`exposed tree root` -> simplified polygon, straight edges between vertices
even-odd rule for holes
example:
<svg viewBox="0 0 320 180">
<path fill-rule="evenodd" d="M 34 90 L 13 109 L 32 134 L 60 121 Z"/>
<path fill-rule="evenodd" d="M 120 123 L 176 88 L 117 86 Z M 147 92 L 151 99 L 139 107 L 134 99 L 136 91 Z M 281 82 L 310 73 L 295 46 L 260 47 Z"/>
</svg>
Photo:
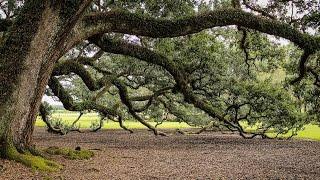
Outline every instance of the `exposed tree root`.
<svg viewBox="0 0 320 180">
<path fill-rule="evenodd" d="M 80 146 L 78 150 L 77 147 L 75 150 L 67 148 L 51 147 L 50 147 L 45 150 L 48 154 L 55 155 L 61 155 L 68 159 L 76 160 L 89 159 L 94 156 L 94 153 L 92 151 L 88 150 L 81 150 Z"/>
<path fill-rule="evenodd" d="M 36 146 L 33 146 L 28 148 L 28 153 L 29 151 L 32 155 L 37 156 L 39 156 L 43 158 L 48 158 L 46 154 L 45 155 L 45 151 L 44 153 L 43 151 L 36 148 L 34 147 Z"/>
<path fill-rule="evenodd" d="M 183 131 L 180 129 L 176 129 L 176 132 L 183 135 L 189 134 L 187 132 Z"/>
<path fill-rule="evenodd" d="M 33 168 L 31 169 L 38 170 L 48 172 L 53 172 L 58 171 L 62 169 L 62 166 L 55 162 L 47 159 L 43 157 L 34 155 L 30 152 L 28 151 L 23 153 L 19 153 L 14 147 L 11 147 L 7 149 L 6 156 L 7 159 L 16 161 L 17 162 L 21 163 L 28 167 Z"/>
</svg>

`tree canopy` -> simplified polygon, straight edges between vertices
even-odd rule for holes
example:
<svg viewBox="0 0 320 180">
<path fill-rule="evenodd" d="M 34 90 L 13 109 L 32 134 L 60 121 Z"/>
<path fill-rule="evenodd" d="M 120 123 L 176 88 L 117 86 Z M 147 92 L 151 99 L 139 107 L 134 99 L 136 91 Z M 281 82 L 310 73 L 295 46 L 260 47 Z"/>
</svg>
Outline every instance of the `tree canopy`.
<svg viewBox="0 0 320 180">
<path fill-rule="evenodd" d="M 288 82 L 299 81 L 307 69 L 303 61 L 310 56 L 316 56 L 312 49 L 317 49 L 318 44 L 318 38 L 303 32 L 309 28 L 314 29 L 310 22 L 293 26 L 288 21 L 301 14 L 305 15 L 294 21 L 301 21 L 315 15 L 316 2 L 309 2 L 305 4 L 291 2 L 296 13 L 289 15 L 283 4 L 268 4 L 283 16 L 276 17 L 264 10 L 272 11 L 270 8 L 259 8 L 259 3 L 251 4 L 246 1 L 242 2 L 241 8 L 234 8 L 230 2 L 211 3 L 181 1 L 175 5 L 165 2 L 157 3 L 147 1 L 136 4 L 132 2 L 113 2 L 112 7 L 117 11 L 98 12 L 86 17 L 85 21 L 94 20 L 94 26 L 111 23 L 113 27 L 100 27 L 91 31 L 106 31 L 110 28 L 118 34 L 93 35 L 83 44 L 79 46 L 59 61 L 54 70 L 53 75 L 61 77 L 60 81 L 69 81 L 64 92 L 53 76 L 48 86 L 54 91 L 51 95 L 56 95 L 68 110 L 76 111 L 94 110 L 102 114 L 102 118 L 115 118 L 119 121 L 133 117 L 151 129 L 158 133 L 146 120 L 154 119 L 160 123 L 167 118 L 164 114 L 171 114 L 178 120 L 189 124 L 206 128 L 213 125 L 225 129 L 238 132 L 244 137 L 253 137 L 259 135 L 266 137 L 266 133 L 272 131 L 281 134 L 285 134 L 291 131 L 293 135 L 306 124 L 316 120 L 310 113 L 314 112 L 314 108 L 308 108 L 304 99 L 296 96 L 294 88 Z M 294 43 L 301 50 L 293 57 L 289 55 L 297 49 L 291 45 L 272 38 L 266 34 L 283 37 Z M 150 39 L 142 36 L 157 37 L 168 37 L 183 36 L 171 39 Z M 296 64 L 300 60 L 299 76 L 293 80 L 292 75 L 297 73 Z M 258 127 L 258 131 L 247 130 L 247 126 Z M 206 29 L 219 26 L 238 25 L 224 28 Z M 279 80 L 274 80 L 266 76 L 277 76 L 280 72 Z M 309 88 L 315 89 L 309 82 Z M 195 35 L 181 36 L 195 33 Z M 261 14 L 256 16 L 253 12 Z M 244 12 L 243 9 L 251 12 Z M 262 34 L 257 31 L 267 33 Z M 177 19 L 173 17 L 182 17 Z"/>
<path fill-rule="evenodd" d="M 0 123 L 0 142 L 10 144 L 11 140 L 6 140 L 9 134 L 28 134 L 32 132 L 39 105 L 41 115 L 51 131 L 61 133 L 61 129 L 56 129 L 50 125 L 51 121 L 46 105 L 40 105 L 41 98 L 44 94 L 58 98 L 66 110 L 82 112 L 93 111 L 100 113 L 102 121 L 106 118 L 119 122 L 121 127 L 130 131 L 123 124 L 124 119 L 133 118 L 145 125 L 157 135 L 166 135 L 150 124 L 148 120 L 154 120 L 160 123 L 170 118 L 207 129 L 213 127 L 238 132 L 242 137 L 251 138 L 258 136 L 270 138 L 267 133 L 274 132 L 276 136 L 290 132 L 292 136 L 306 124 L 319 122 L 319 52 L 320 48 L 319 25 L 319 0 L 297 1 L 286 0 L 280 1 L 217 0 L 213 1 L 194 0 L 162 1 L 148 0 L 109 0 L 19 1 L 9 0 L 0 2 L 1 13 L 0 26 L 1 35 L 0 64 Z M 13 135 L 13 144 L 25 144 L 23 139 L 16 143 Z M 27 138 L 27 144 L 31 143 L 31 138 Z M 15 131 L 14 126 L 22 128 Z"/>
</svg>

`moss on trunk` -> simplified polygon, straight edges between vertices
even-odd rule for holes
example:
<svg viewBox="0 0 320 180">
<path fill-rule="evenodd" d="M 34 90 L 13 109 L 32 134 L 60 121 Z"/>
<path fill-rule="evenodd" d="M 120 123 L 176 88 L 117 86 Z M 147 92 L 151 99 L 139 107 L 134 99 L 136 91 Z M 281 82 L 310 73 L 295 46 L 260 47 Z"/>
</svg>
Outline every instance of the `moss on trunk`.
<svg viewBox="0 0 320 180">
<path fill-rule="evenodd" d="M 12 25 L 8 30 L 6 39 L 0 49 L 0 140 L 1 156 L 6 158 L 15 160 L 33 168 L 39 169 L 52 170 L 58 167 L 56 164 L 41 157 L 32 155 L 30 148 L 32 144 L 32 135 L 35 121 L 44 91 L 55 63 L 71 46 L 69 37 L 67 36 L 80 16 L 83 10 L 75 9 L 73 10 L 79 13 L 71 17 L 61 17 L 64 6 L 52 7 L 49 0 L 25 1 L 21 11 L 15 19 Z M 83 1 L 78 1 L 80 5 Z M 81 8 L 76 6 L 75 8 Z"/>
</svg>

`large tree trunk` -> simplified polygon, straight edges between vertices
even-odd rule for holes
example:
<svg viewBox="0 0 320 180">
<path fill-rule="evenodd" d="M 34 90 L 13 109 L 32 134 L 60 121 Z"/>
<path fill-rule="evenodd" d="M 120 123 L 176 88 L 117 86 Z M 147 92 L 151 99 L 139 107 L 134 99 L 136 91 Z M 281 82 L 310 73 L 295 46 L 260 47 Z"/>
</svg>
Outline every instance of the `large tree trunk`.
<svg viewBox="0 0 320 180">
<path fill-rule="evenodd" d="M 43 94 L 55 62 L 65 53 L 66 49 L 71 48 L 69 33 L 84 10 L 85 1 L 78 1 L 78 5 L 73 3 L 73 7 L 63 1 L 60 4 L 50 0 L 38 0 L 34 1 L 27 1 L 22 11 L 15 21 L 9 31 L 6 40 L 0 50 L 0 142 L 1 156 L 8 157 L 13 150 L 23 152 L 29 149 L 31 145 L 34 125 Z"/>
<path fill-rule="evenodd" d="M 0 128 L 0 138 L 2 153 L 3 156 L 7 156 L 10 148 L 15 147 L 22 151 L 30 145 L 33 121 L 35 117 L 43 89 L 40 85 L 45 83 L 46 79 L 46 71 L 50 71 L 40 68 L 51 62 L 50 55 L 52 50 L 50 46 L 54 40 L 54 28 L 44 27 L 50 25 L 50 19 L 54 14 L 44 3 L 38 2 L 39 3 L 29 4 L 25 7 L 22 15 L 18 17 L 10 32 L 8 37 L 1 50 L 1 82 Z M 56 24 L 58 20 L 53 19 L 52 24 Z"/>
</svg>

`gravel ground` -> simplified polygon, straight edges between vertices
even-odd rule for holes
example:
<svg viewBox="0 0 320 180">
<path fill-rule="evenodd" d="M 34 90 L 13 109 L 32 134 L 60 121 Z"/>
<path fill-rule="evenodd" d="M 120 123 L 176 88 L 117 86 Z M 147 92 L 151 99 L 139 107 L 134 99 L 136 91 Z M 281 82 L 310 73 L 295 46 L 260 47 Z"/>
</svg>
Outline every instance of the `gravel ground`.
<svg viewBox="0 0 320 180">
<path fill-rule="evenodd" d="M 249 140 L 243 139 L 235 135 L 229 135 L 218 133 L 207 133 L 199 135 L 185 135 L 173 134 L 167 137 L 155 137 L 152 133 L 145 130 L 137 130 L 134 134 L 130 134 L 122 130 L 105 130 L 94 133 L 71 133 L 65 136 L 59 136 L 46 133 L 44 129 L 37 129 L 34 136 L 37 146 L 43 148 L 51 146 L 60 146 L 74 148 L 77 146 L 87 149 L 95 149 L 95 157 L 89 160 L 67 160 L 56 155 L 54 159 L 65 166 L 63 170 L 58 173 L 49 173 L 49 174 L 33 171 L 20 164 L 10 161 L 0 160 L 0 179 L 116 179 L 320 179 L 320 142 L 313 141 L 291 140 L 267 140 L 257 139 Z"/>
</svg>

